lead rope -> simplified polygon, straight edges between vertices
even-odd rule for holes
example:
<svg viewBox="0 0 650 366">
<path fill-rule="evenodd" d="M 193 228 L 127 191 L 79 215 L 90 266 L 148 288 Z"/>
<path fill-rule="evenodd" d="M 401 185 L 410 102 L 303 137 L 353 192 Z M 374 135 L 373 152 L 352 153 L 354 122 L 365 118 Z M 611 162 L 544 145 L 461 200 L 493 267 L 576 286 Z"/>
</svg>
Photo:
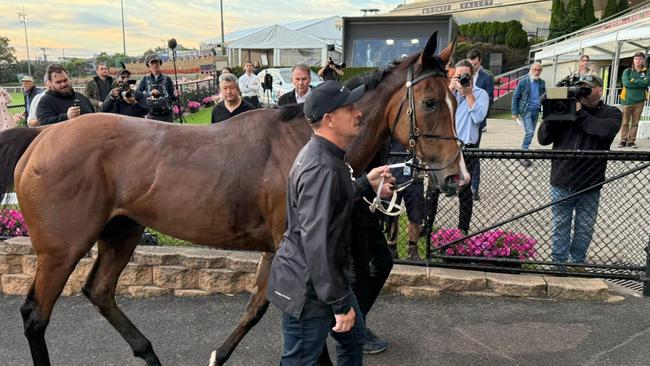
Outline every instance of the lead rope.
<svg viewBox="0 0 650 366">
<path fill-rule="evenodd" d="M 385 177 L 381 177 L 375 196 L 372 202 L 364 197 L 364 201 L 369 204 L 369 208 L 372 213 L 378 211 L 388 216 L 398 216 L 406 212 L 404 201 L 403 197 L 398 205 L 397 202 L 397 194 L 413 183 L 413 178 L 407 182 L 401 185 L 396 189 L 393 190 L 393 194 L 390 201 L 381 199 L 381 190 L 384 183 Z M 404 168 L 406 165 L 411 163 L 411 161 L 407 161 L 409 162 L 393 164 L 386 166 L 390 169 L 399 168 Z M 384 204 L 387 204 L 385 208 Z"/>
</svg>

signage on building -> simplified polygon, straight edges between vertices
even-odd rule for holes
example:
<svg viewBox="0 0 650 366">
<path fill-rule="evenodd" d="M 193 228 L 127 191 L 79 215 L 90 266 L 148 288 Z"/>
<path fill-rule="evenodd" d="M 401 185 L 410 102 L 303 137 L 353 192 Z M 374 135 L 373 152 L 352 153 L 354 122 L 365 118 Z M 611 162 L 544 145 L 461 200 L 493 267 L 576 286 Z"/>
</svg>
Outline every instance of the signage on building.
<svg viewBox="0 0 650 366">
<path fill-rule="evenodd" d="M 444 13 L 448 13 L 453 11 L 468 10 L 489 7 L 494 6 L 494 0 L 476 0 L 474 1 L 465 1 L 458 3 L 439 5 L 425 7 L 421 9 L 421 15 L 427 15 Z"/>
</svg>

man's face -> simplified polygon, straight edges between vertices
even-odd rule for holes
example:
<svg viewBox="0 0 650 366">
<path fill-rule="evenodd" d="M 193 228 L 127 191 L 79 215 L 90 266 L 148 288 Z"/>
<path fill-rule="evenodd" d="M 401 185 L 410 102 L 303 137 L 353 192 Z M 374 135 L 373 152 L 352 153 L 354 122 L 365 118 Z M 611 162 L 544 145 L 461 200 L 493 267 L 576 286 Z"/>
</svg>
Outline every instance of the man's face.
<svg viewBox="0 0 650 366">
<path fill-rule="evenodd" d="M 161 73 L 161 66 L 159 61 L 157 60 L 153 60 L 149 62 L 149 71 L 155 75 L 157 75 Z"/>
<path fill-rule="evenodd" d="M 360 131 L 362 112 L 354 104 L 352 104 L 339 108 L 328 114 L 329 116 L 327 123 L 333 123 L 334 133 L 340 137 L 349 140 L 359 135 Z"/>
<path fill-rule="evenodd" d="M 536 80 L 540 78 L 542 71 L 542 66 L 539 64 L 533 64 L 531 68 L 531 70 L 530 75 Z"/>
<path fill-rule="evenodd" d="M 252 73 L 253 71 L 253 64 L 249 62 L 245 64 L 245 69 L 246 73 Z"/>
<path fill-rule="evenodd" d="M 68 96 L 74 93 L 71 83 L 66 72 L 59 72 L 57 73 L 52 73 L 50 79 L 50 86 L 52 90 L 60 94 Z"/>
<path fill-rule="evenodd" d="M 306 94 L 309 88 L 309 85 L 311 81 L 311 76 L 309 72 L 304 70 L 298 69 L 294 69 L 292 73 L 292 83 L 298 94 L 302 96 L 302 95 Z"/>
<path fill-rule="evenodd" d="M 224 100 L 230 103 L 236 103 L 239 99 L 239 91 L 238 84 L 234 82 L 227 81 L 223 81 L 220 85 L 220 90 Z"/>
<path fill-rule="evenodd" d="M 602 97 L 603 90 L 602 87 L 592 87 L 586 84 L 582 83 L 581 83 L 577 85 L 583 87 L 590 87 L 592 90 L 591 94 L 585 97 L 581 97 L 579 101 L 583 105 L 587 107 L 593 107 L 597 105 L 600 101 Z"/>
<path fill-rule="evenodd" d="M 474 73 L 478 72 L 480 65 L 481 67 L 481 62 L 480 58 L 476 57 L 477 58 L 469 59 L 469 61 L 472 65 L 474 69 Z"/>
<path fill-rule="evenodd" d="M 633 61 L 634 67 L 638 69 L 643 68 L 644 62 L 644 57 L 640 56 L 635 56 L 633 59 Z"/>
<path fill-rule="evenodd" d="M 21 85 L 22 85 L 24 91 L 29 91 L 34 85 L 33 81 L 21 81 Z"/>
<path fill-rule="evenodd" d="M 96 72 L 98 73 L 96 74 L 102 78 L 104 78 L 109 75 L 109 70 L 107 66 L 105 65 L 99 65 Z"/>
</svg>

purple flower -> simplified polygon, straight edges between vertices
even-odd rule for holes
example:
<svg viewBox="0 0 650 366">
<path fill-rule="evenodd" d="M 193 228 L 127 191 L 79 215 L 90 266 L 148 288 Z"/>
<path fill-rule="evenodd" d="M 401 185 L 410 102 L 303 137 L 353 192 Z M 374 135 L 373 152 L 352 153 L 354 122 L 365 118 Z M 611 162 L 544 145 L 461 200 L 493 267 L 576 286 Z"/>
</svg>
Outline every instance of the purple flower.
<svg viewBox="0 0 650 366">
<path fill-rule="evenodd" d="M 26 236 L 28 232 L 27 228 L 24 222 L 22 214 L 16 210 L 10 209 L 8 210 L 0 211 L 0 236 Z"/>
<path fill-rule="evenodd" d="M 534 238 L 525 234 L 506 231 L 498 228 L 497 230 L 489 231 L 458 242 L 448 247 L 445 247 L 445 254 L 454 253 L 458 256 L 481 256 L 490 258 L 495 257 L 523 259 L 523 260 L 537 256 L 535 247 L 537 242 Z M 437 250 L 450 243 L 465 238 L 459 229 L 441 229 L 431 234 L 431 242 L 434 250 Z"/>
</svg>

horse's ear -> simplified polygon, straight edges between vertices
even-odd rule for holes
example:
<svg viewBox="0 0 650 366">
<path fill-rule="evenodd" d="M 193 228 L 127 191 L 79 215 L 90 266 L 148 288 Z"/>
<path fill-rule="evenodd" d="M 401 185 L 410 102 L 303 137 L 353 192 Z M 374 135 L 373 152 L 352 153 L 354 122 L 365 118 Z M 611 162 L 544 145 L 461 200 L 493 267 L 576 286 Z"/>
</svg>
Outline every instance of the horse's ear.
<svg viewBox="0 0 650 366">
<path fill-rule="evenodd" d="M 445 49 L 441 51 L 439 57 L 444 65 L 446 65 L 449 61 L 454 53 L 456 44 L 456 39 L 454 39 Z"/>
<path fill-rule="evenodd" d="M 434 58 L 437 47 L 437 31 L 434 32 L 430 37 L 425 47 L 420 56 L 419 63 L 425 68 L 430 65 L 431 65 Z"/>
</svg>

